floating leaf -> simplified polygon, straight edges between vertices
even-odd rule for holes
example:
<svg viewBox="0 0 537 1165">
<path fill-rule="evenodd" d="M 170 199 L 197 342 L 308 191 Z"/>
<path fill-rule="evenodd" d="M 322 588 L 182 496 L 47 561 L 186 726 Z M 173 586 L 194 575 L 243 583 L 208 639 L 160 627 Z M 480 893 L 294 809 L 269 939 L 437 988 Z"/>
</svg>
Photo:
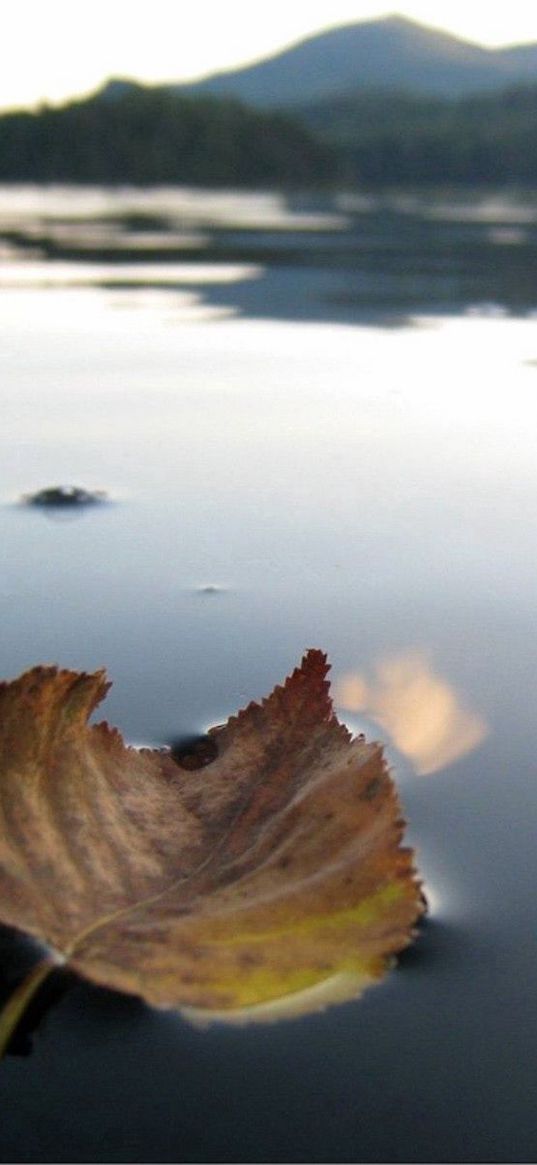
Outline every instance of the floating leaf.
<svg viewBox="0 0 537 1165">
<path fill-rule="evenodd" d="M 46 946 L 48 965 L 60 960 L 93 982 L 140 995 L 153 1005 L 179 1008 L 192 1019 L 262 1019 L 305 1012 L 359 995 L 363 987 L 381 976 L 391 957 L 411 941 L 413 927 L 423 908 L 410 851 L 400 845 L 403 827 L 397 795 L 379 745 L 352 738 L 333 714 L 326 678 L 326 656 L 312 649 L 287 681 L 260 704 L 254 703 L 209 734 L 217 756 L 200 768 L 180 768 L 169 751 L 127 748 L 119 732 L 106 724 L 88 725 L 88 717 L 109 689 L 103 673 L 87 674 L 39 666 L 0 688 L 0 921 L 31 934 Z"/>
</svg>

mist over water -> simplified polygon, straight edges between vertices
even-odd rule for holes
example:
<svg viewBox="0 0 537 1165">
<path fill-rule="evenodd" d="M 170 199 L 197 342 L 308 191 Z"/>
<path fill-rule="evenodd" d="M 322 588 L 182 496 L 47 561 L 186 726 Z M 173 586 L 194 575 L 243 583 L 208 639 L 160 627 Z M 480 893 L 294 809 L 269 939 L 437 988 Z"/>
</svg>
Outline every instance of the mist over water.
<svg viewBox="0 0 537 1165">
<path fill-rule="evenodd" d="M 352 729 L 387 742 L 431 908 L 422 935 L 395 973 L 362 1000 L 319 1016 L 257 1030 L 194 1032 L 177 1018 L 80 984 L 51 1012 L 30 1059 L 5 1062 L 0 1082 L 4 1114 L 0 1143 L 4 1160 L 218 1160 L 493 1161 L 532 1159 L 535 1148 L 535 820 L 537 805 L 534 723 L 537 468 L 535 442 L 537 375 L 537 201 L 534 197 L 421 195 L 298 200 L 261 192 L 1 190 L 0 197 L 1 544 L 2 672 L 6 678 L 42 661 L 88 670 L 105 665 L 113 684 L 104 713 L 130 743 L 158 745 L 208 728 L 284 679 L 308 646 L 322 647 L 332 662 L 337 711 Z M 107 503 L 79 508 L 27 506 L 20 496 L 60 484 L 107 492 Z"/>
</svg>

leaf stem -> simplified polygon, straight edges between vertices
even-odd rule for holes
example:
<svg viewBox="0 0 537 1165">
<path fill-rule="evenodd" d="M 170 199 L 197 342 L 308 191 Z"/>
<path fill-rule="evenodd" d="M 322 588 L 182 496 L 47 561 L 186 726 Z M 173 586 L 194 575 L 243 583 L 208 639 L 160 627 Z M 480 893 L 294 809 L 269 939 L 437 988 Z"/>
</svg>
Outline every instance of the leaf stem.
<svg viewBox="0 0 537 1165">
<path fill-rule="evenodd" d="M 52 971 L 60 965 L 57 956 L 48 955 L 36 964 L 25 978 L 21 981 L 7 1001 L 0 1013 L 0 1059 L 4 1055 L 14 1033 L 25 1012 L 44 981 Z"/>
</svg>

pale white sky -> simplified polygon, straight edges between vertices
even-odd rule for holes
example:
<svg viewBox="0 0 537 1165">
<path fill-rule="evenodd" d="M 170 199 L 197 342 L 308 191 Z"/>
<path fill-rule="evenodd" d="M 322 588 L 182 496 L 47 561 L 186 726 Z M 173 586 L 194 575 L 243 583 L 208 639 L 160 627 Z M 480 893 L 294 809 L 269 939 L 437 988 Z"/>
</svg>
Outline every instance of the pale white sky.
<svg viewBox="0 0 537 1165">
<path fill-rule="evenodd" d="M 78 0 L 16 0 L 7 4 L 2 14 L 0 72 L 0 109 L 47 101 L 55 102 L 96 89 L 108 76 L 128 76 L 148 82 L 182 80 L 249 62 L 274 52 L 303 37 L 327 27 L 398 12 L 423 23 L 433 25 L 488 46 L 537 40 L 537 7 L 529 0 L 514 0 L 497 4 L 490 0 L 401 0 L 401 4 L 370 0 L 195 0 L 152 0 L 142 5 L 135 0 L 92 0 L 83 4 Z"/>
</svg>

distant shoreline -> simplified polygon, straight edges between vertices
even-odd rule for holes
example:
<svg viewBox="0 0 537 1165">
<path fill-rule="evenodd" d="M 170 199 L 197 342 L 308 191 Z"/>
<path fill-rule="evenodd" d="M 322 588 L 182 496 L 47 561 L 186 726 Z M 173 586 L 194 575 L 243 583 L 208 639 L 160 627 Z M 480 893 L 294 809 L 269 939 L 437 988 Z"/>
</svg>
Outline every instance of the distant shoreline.
<svg viewBox="0 0 537 1165">
<path fill-rule="evenodd" d="M 456 100 L 405 93 L 359 91 L 288 110 L 259 110 L 227 97 L 187 96 L 172 91 L 131 86 L 110 99 L 105 92 L 58 108 L 0 116 L 0 184 L 22 184 L 125 187 L 186 186 L 220 189 L 225 188 L 303 190 L 377 190 L 402 187 L 537 186 L 537 85 Z"/>
</svg>

